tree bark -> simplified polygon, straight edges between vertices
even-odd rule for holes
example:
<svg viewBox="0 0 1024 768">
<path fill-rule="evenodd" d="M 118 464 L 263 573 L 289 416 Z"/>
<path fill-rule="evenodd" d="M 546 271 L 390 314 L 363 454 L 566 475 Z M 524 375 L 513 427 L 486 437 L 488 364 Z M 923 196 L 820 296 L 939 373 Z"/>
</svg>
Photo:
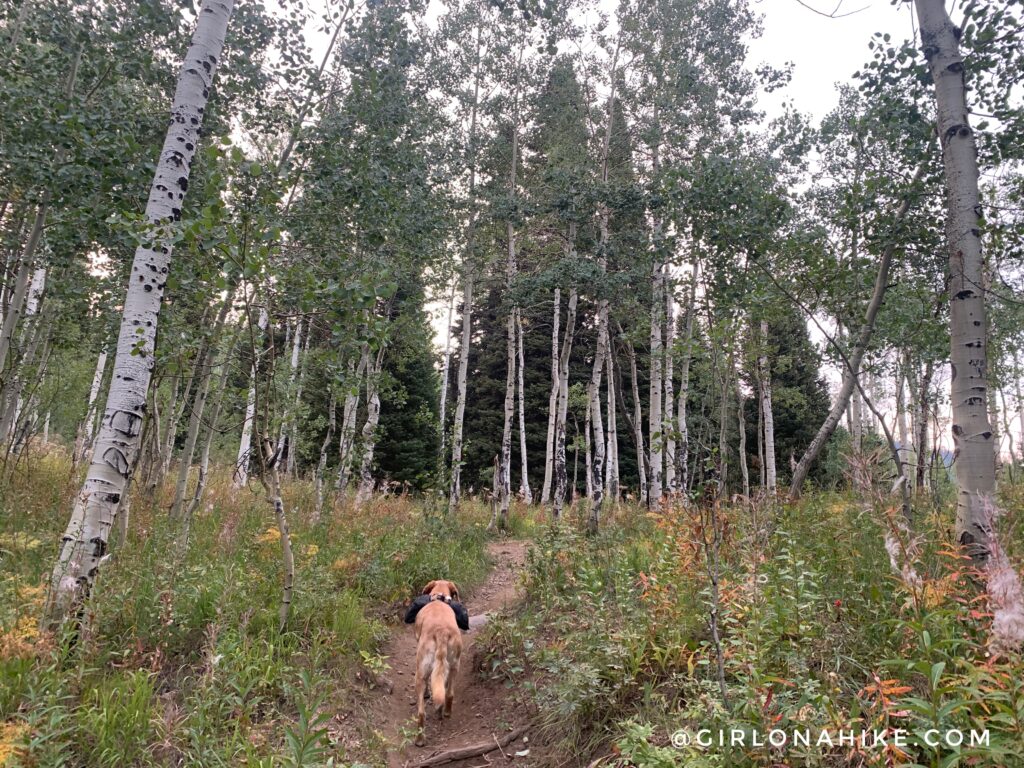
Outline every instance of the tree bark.
<svg viewBox="0 0 1024 768">
<path fill-rule="evenodd" d="M 524 375 L 525 361 L 523 342 L 523 328 L 521 314 L 517 308 L 516 313 L 516 330 L 518 350 L 518 381 L 517 385 L 518 395 L 518 421 L 520 441 L 521 475 L 520 493 L 526 505 L 532 505 L 533 501 L 532 494 L 529 483 L 528 468 L 528 459 L 526 439 L 525 400 Z"/>
<path fill-rule="evenodd" d="M 357 507 L 366 503 L 371 497 L 374 487 L 373 467 L 380 413 L 379 379 L 382 368 L 385 346 L 381 344 L 374 362 L 368 367 L 366 375 L 367 405 L 367 418 L 362 430 L 362 453 L 360 471 L 360 481 L 355 500 Z"/>
<path fill-rule="evenodd" d="M 676 427 L 678 438 L 675 457 L 676 471 L 676 489 L 685 495 L 689 487 L 689 455 L 688 402 L 694 321 L 696 310 L 696 290 L 699 272 L 699 263 L 695 260 L 691 274 L 683 335 L 684 343 L 681 351 L 680 370 L 680 388 L 677 400 Z"/>
<path fill-rule="evenodd" d="M 332 441 L 336 427 L 336 407 L 337 395 L 332 386 L 328 415 L 328 428 L 320 449 L 319 460 L 315 476 L 315 506 L 311 519 L 311 523 L 316 524 L 320 521 L 324 505 L 325 489 L 325 477 L 328 454 L 328 449 Z"/>
<path fill-rule="evenodd" d="M 650 448 L 650 478 L 648 484 L 648 504 L 652 509 L 660 504 L 662 493 L 663 463 L 662 394 L 663 381 L 662 374 L 662 316 L 664 312 L 664 301 L 662 272 L 663 266 L 660 260 L 660 255 L 657 249 L 652 270 L 652 301 L 650 315 L 650 367 L 648 428 Z"/>
<path fill-rule="evenodd" d="M 760 404 L 764 444 L 765 492 L 770 501 L 775 498 L 777 485 L 777 476 L 772 395 L 771 368 L 767 352 L 768 348 L 768 322 L 763 319 L 760 323 L 760 353 L 758 357 L 759 386 L 760 390 Z"/>
<path fill-rule="evenodd" d="M 461 476 L 464 420 L 466 405 L 468 368 L 472 331 L 473 277 L 468 265 L 464 265 L 463 288 L 462 331 L 461 336 L 459 365 L 457 381 L 457 398 L 452 433 L 452 454 L 448 509 L 451 513 L 457 508 L 461 493 Z"/>
<path fill-rule="evenodd" d="M 347 489 L 351 474 L 352 461 L 361 385 L 360 381 L 369 365 L 369 346 L 364 343 L 360 356 L 358 367 L 350 361 L 349 366 L 349 374 L 346 382 L 347 388 L 342 415 L 342 422 L 339 441 L 339 463 L 338 474 L 335 489 L 337 493 L 342 493 Z"/>
<path fill-rule="evenodd" d="M 568 410 L 568 387 L 569 365 L 574 339 L 578 292 L 574 285 L 569 292 L 566 325 L 559 361 L 559 386 L 555 430 L 555 448 L 554 465 L 555 489 L 552 502 L 554 519 L 558 519 L 562 513 L 567 489 L 566 452 L 566 421 Z M 570 242 L 569 247 L 572 251 L 575 237 L 575 226 L 570 224 Z"/>
<path fill-rule="evenodd" d="M 949 250 L 952 432 L 955 448 L 954 467 L 958 490 L 955 538 L 975 562 L 982 563 L 988 559 L 990 532 L 983 506 L 995 491 L 993 432 L 987 413 L 987 335 L 985 299 L 981 288 L 984 276 L 980 231 L 981 208 L 978 185 L 979 174 L 974 134 L 970 127 L 964 75 L 964 63 L 959 48 L 960 30 L 953 24 L 942 0 L 914 0 L 920 23 L 923 50 L 935 88 L 939 140 L 941 144 L 947 196 L 946 241 Z"/>
<path fill-rule="evenodd" d="M 930 391 L 934 368 L 933 360 L 928 360 L 925 365 L 925 369 L 920 381 L 918 396 L 918 429 L 917 450 L 919 458 L 916 475 L 916 487 L 923 490 L 927 484 L 927 463 L 923 458 L 929 454 L 928 425 L 930 414 Z"/>
<path fill-rule="evenodd" d="M 256 404 L 257 366 L 255 358 L 251 366 L 245 413 L 235 466 L 233 482 L 236 489 L 241 489 L 248 484 L 252 434 L 255 416 Z M 269 319 L 265 308 L 261 308 L 257 326 L 261 332 L 267 328 Z M 254 343 L 253 348 L 257 348 Z"/>
<path fill-rule="evenodd" d="M 561 291 L 557 286 L 554 290 L 553 307 L 553 318 L 551 342 L 551 388 L 549 399 L 548 420 L 545 457 L 545 471 L 541 497 L 541 505 L 547 505 L 550 501 L 551 495 L 554 461 L 554 439 L 559 387 L 559 334 Z"/>
<path fill-rule="evenodd" d="M 626 345 L 630 364 L 632 394 L 634 406 L 634 416 L 633 420 L 634 440 L 636 445 L 639 485 L 640 504 L 644 506 L 648 504 L 647 466 L 645 445 L 642 427 L 643 420 L 642 407 L 638 383 L 638 375 L 636 353 L 632 343 L 627 341 Z"/>
<path fill-rule="evenodd" d="M 52 576 L 46 620 L 51 626 L 72 618 L 77 625 L 83 601 L 88 597 L 105 554 L 114 513 L 128 484 L 138 456 L 139 440 L 153 362 L 158 316 L 170 262 L 172 245 L 168 239 L 157 249 L 141 246 L 136 250 L 123 311 L 112 381 L 94 455 L 65 533 Z M 189 50 L 180 71 L 172 111 L 172 117 L 146 207 L 146 220 L 155 227 L 169 220 L 178 221 L 207 99 L 233 7 L 233 0 L 204 0 Z"/>
<path fill-rule="evenodd" d="M 664 328 L 665 332 L 664 363 L 663 367 L 664 377 L 663 391 L 664 395 L 665 449 L 664 465 L 665 477 L 664 487 L 668 493 L 674 495 L 678 490 L 676 474 L 676 453 L 677 447 L 675 430 L 672 424 L 675 409 L 674 394 L 674 357 L 675 353 L 674 328 L 675 323 L 673 291 L 665 276 L 664 280 L 665 290 L 665 319 Z"/>
</svg>

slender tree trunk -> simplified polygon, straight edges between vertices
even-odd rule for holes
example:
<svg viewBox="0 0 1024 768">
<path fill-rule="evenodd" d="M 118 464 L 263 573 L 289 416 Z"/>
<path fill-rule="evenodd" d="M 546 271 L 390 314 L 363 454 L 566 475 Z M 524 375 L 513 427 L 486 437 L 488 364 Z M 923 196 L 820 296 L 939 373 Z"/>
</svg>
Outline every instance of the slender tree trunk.
<svg viewBox="0 0 1024 768">
<path fill-rule="evenodd" d="M 721 379 L 719 425 L 719 443 L 718 447 L 719 459 L 717 498 L 722 499 L 727 491 L 728 483 L 728 413 L 731 390 L 731 360 L 724 354 L 721 359 Z"/>
<path fill-rule="evenodd" d="M 963 60 L 959 48 L 960 31 L 949 17 L 943 0 L 915 0 L 921 30 L 922 46 L 935 88 L 939 137 L 941 143 L 947 195 L 947 246 L 949 250 L 950 302 L 952 435 L 956 447 L 954 467 L 959 492 L 955 534 L 959 543 L 976 562 L 986 562 L 989 552 L 988 517 L 982 507 L 995 491 L 993 432 L 987 413 L 987 334 L 985 301 L 981 287 L 984 279 L 979 217 L 981 210 L 978 182 L 979 173 L 974 135 L 969 123 Z"/>
<path fill-rule="evenodd" d="M 632 395 L 634 404 L 634 413 L 633 424 L 637 455 L 640 504 L 644 506 L 648 505 L 647 467 L 645 446 L 642 428 L 643 419 L 642 408 L 638 383 L 638 375 L 636 355 L 633 345 L 627 341 L 627 351 L 630 362 Z"/>
<path fill-rule="evenodd" d="M 467 394 L 468 364 L 471 346 L 473 286 L 474 273 L 473 269 L 475 242 L 476 212 L 475 207 L 477 122 L 481 79 L 482 19 L 477 24 L 475 49 L 473 98 L 470 110 L 470 123 L 468 135 L 467 154 L 469 176 L 468 193 L 470 209 L 469 219 L 466 229 L 466 247 L 462 267 L 463 293 L 462 322 L 456 408 L 452 432 L 452 453 L 448 509 L 450 514 L 457 508 L 461 494 L 461 478 L 464 418 Z"/>
<path fill-rule="evenodd" d="M 1021 391 L 1020 376 L 1015 374 L 1015 389 L 1016 401 L 1018 412 L 1018 419 L 1022 436 L 1021 443 L 1021 460 L 1024 464 L 1024 398 Z"/>
<path fill-rule="evenodd" d="M 928 425 L 930 410 L 930 394 L 931 382 L 933 375 L 934 365 L 932 360 L 927 360 L 925 369 L 920 381 L 918 396 L 918 406 L 919 410 L 918 421 L 918 456 L 923 458 L 918 463 L 916 477 L 916 488 L 925 489 L 927 482 L 927 467 L 923 457 L 927 456 L 929 451 L 928 432 Z"/>
<path fill-rule="evenodd" d="M 302 318 L 297 318 L 295 326 L 295 330 L 291 340 L 291 350 L 288 387 L 289 394 L 294 392 L 294 405 L 290 409 L 286 404 L 276 448 L 276 455 L 284 457 L 287 449 L 286 474 L 289 470 L 293 462 L 291 457 L 294 451 L 294 445 L 286 444 L 290 438 L 292 430 L 292 418 L 301 398 L 301 394 L 297 389 L 298 376 L 302 341 Z"/>
<path fill-rule="evenodd" d="M 79 428 L 74 455 L 76 462 L 82 461 L 88 458 L 91 449 L 95 426 L 96 416 L 96 403 L 105 373 L 107 358 L 107 351 L 103 350 L 99 355 L 90 390 L 86 415 Z"/>
<path fill-rule="evenodd" d="M 988 417 L 992 427 L 993 455 L 993 462 L 996 486 L 998 485 L 1001 462 L 1000 456 L 1002 437 L 999 430 L 999 421 L 1000 419 L 996 388 L 995 386 L 990 385 L 988 391 Z"/>
<path fill-rule="evenodd" d="M 662 316 L 664 312 L 664 302 L 661 255 L 656 251 L 655 259 L 652 269 L 652 291 L 653 295 L 650 318 L 650 367 L 648 428 L 650 445 L 650 477 L 648 485 L 648 503 L 651 508 L 656 508 L 660 503 L 662 492 L 663 463 L 662 404 L 662 389 L 663 385 L 662 368 Z"/>
<path fill-rule="evenodd" d="M 665 442 L 665 490 L 673 496 L 678 490 L 676 474 L 677 450 L 675 428 L 672 423 L 675 409 L 674 386 L 675 327 L 674 300 L 673 292 L 665 276 L 665 319 L 664 374 L 664 406 Z"/>
<path fill-rule="evenodd" d="M 70 519 L 51 578 L 50 596 L 46 614 L 49 625 L 71 618 L 78 623 L 83 602 L 89 595 L 105 553 L 114 513 L 129 482 L 138 455 L 140 434 L 153 361 L 158 316 L 171 256 L 172 243 L 168 240 L 154 249 L 142 246 L 136 250 L 125 302 L 112 381 L 94 455 Z M 205 0 L 198 16 L 197 27 L 180 72 L 167 137 L 159 160 L 146 209 L 146 220 L 154 226 L 178 218 L 210 88 L 232 10 L 232 0 Z"/>
<path fill-rule="evenodd" d="M 520 310 L 516 309 L 516 329 L 518 348 L 518 412 L 520 443 L 521 475 L 520 493 L 528 506 L 534 502 L 529 484 L 527 446 L 526 441 L 525 396 L 524 377 L 525 359 L 523 341 L 523 328 Z"/>
<path fill-rule="evenodd" d="M 468 369 L 472 332 L 473 277 L 468 265 L 464 265 L 463 292 L 462 327 L 457 385 L 457 398 L 452 433 L 452 447 L 451 474 L 449 492 L 449 512 L 456 510 L 461 494 L 461 478 L 464 418 L 466 406 Z"/>
<path fill-rule="evenodd" d="M 607 390 L 606 404 L 608 416 L 608 422 L 606 427 L 607 437 L 607 454 L 606 487 L 608 496 L 614 505 L 619 505 L 619 487 L 620 483 L 618 445 L 617 416 L 617 379 L 615 371 L 615 357 L 612 340 L 610 338 L 606 348 Z"/>
<path fill-rule="evenodd" d="M 760 405 L 764 439 L 765 492 L 769 499 L 774 499 L 776 494 L 777 478 L 771 374 L 771 368 L 768 356 L 768 322 L 763 319 L 760 323 L 760 353 L 758 359 L 760 398 Z"/>
<path fill-rule="evenodd" d="M 906 408 L 905 381 L 905 374 L 903 366 L 901 365 L 896 378 L 896 395 L 897 425 L 899 438 L 901 458 L 904 466 L 909 462 L 910 452 L 908 444 L 909 437 Z"/>
<path fill-rule="evenodd" d="M 318 464 L 315 475 L 315 505 L 311 520 L 312 525 L 319 523 L 322 515 L 325 493 L 325 478 L 329 447 L 332 441 L 336 427 L 336 405 L 337 397 L 336 393 L 332 387 L 328 415 L 328 428 L 321 445 Z"/>
<path fill-rule="evenodd" d="M 862 358 L 871 340 L 877 315 L 882 303 L 888 283 L 888 276 L 896 244 L 893 239 L 884 248 L 880 258 L 872 295 L 866 308 L 864 320 L 859 331 L 855 345 L 844 362 L 843 380 L 836 401 L 824 422 L 794 469 L 789 494 L 791 501 L 799 498 L 805 481 L 811 467 L 834 432 L 846 408 L 856 384 Z M 906 217 L 915 190 L 924 172 L 925 164 L 921 163 L 918 168 L 908 190 L 895 215 L 894 227 L 898 227 Z"/>
<path fill-rule="evenodd" d="M 440 436 L 438 460 L 438 467 L 442 469 L 447 450 L 447 407 L 449 383 L 451 354 L 451 335 L 455 301 L 456 283 L 453 281 L 448 303 L 447 316 L 445 331 L 445 343 L 443 355 L 441 387 L 439 407 L 439 420 Z"/>
<path fill-rule="evenodd" d="M 569 365 L 574 337 L 578 294 L 577 288 L 572 286 L 569 293 L 566 325 L 559 362 L 559 387 L 555 431 L 555 453 L 554 464 L 555 486 L 553 501 L 553 517 L 557 520 L 561 515 L 566 496 L 567 484 L 566 459 L 566 421 L 568 410 L 568 387 Z M 570 224 L 570 251 L 574 250 L 575 226 Z"/>
<path fill-rule="evenodd" d="M 605 436 L 602 416 L 600 390 L 603 370 L 607 356 L 608 341 L 607 322 L 607 301 L 603 301 L 604 323 L 599 320 L 598 327 L 597 346 L 593 362 L 591 379 L 588 389 L 588 406 L 590 413 L 590 422 L 593 438 L 593 461 L 588 466 L 590 473 L 589 493 L 590 503 L 590 511 L 588 519 L 588 529 L 591 534 L 596 533 L 599 526 L 604 487 L 604 464 L 606 457 Z"/>
<path fill-rule="evenodd" d="M 256 413 L 256 404 L 257 366 L 255 358 L 251 366 L 244 421 L 235 464 L 234 479 L 234 485 L 236 489 L 244 488 L 248 483 L 253 426 Z M 265 308 L 261 308 L 258 323 L 258 327 L 261 333 L 267 328 L 269 319 Z"/>
<path fill-rule="evenodd" d="M 1014 482 L 1014 462 L 1015 450 L 1014 439 L 1011 429 L 1011 418 L 1004 389 L 1000 388 L 999 395 L 1002 406 L 1001 410 L 1003 422 L 1003 430 L 1008 439 L 1009 448 L 1008 479 L 1012 486 Z"/>
<path fill-rule="evenodd" d="M 678 436 L 678 444 L 676 448 L 676 489 L 684 495 L 689 487 L 689 455 L 688 402 L 690 378 L 690 369 L 692 357 L 694 319 L 696 312 L 696 290 L 699 272 L 699 263 L 695 260 L 691 275 L 683 336 L 684 340 L 680 365 L 680 388 L 677 400 L 676 429 Z"/>
<path fill-rule="evenodd" d="M 553 307 L 553 320 L 551 342 L 551 389 L 549 398 L 548 421 L 545 458 L 545 470 L 541 498 L 541 505 L 550 504 L 554 461 L 554 438 L 559 386 L 559 332 L 561 292 L 557 286 L 554 290 Z"/>
<path fill-rule="evenodd" d="M 339 466 L 336 484 L 336 493 L 343 493 L 347 488 L 350 480 L 357 418 L 361 385 L 359 383 L 369 365 L 369 346 L 364 343 L 357 367 L 350 360 L 348 376 L 346 382 L 348 388 L 346 394 L 343 408 L 339 444 Z"/>
<path fill-rule="evenodd" d="M 367 418 L 362 430 L 362 453 L 360 471 L 360 482 L 355 501 L 358 508 L 370 499 L 374 488 L 373 465 L 378 434 L 381 403 L 379 393 L 379 382 L 385 348 L 383 343 L 377 353 L 375 360 L 368 369 L 366 378 L 367 400 Z"/>
<path fill-rule="evenodd" d="M 746 445 L 746 427 L 744 409 L 745 398 L 738 376 L 735 382 L 735 390 L 737 402 L 737 415 L 739 438 L 739 464 L 742 478 L 744 499 L 749 501 L 750 495 L 750 484 Z"/>
</svg>

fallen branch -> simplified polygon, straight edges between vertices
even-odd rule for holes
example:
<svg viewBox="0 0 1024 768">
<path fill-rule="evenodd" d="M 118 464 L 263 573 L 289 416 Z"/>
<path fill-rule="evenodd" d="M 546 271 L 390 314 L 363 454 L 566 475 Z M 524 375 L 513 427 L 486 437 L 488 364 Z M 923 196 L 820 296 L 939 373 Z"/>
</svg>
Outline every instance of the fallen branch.
<svg viewBox="0 0 1024 768">
<path fill-rule="evenodd" d="M 411 768 L 430 768 L 452 762 L 464 760 L 486 754 L 495 750 L 495 743 L 499 750 L 524 734 L 528 730 L 525 726 L 516 729 L 499 738 L 495 737 L 491 740 L 439 753 L 414 764 Z"/>
</svg>

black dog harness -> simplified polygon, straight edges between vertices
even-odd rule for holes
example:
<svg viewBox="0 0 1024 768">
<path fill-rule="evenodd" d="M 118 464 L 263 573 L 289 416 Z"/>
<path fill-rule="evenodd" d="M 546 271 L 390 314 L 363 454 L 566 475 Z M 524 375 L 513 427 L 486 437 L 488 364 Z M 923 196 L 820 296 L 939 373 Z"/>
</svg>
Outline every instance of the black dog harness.
<svg viewBox="0 0 1024 768">
<path fill-rule="evenodd" d="M 414 623 L 417 615 L 422 608 L 432 602 L 439 600 L 445 603 L 455 614 L 457 626 L 462 630 L 469 631 L 469 616 L 468 612 L 462 604 L 454 601 L 448 596 L 439 594 L 437 595 L 421 595 L 416 598 L 410 606 L 403 621 L 408 624 Z"/>
</svg>

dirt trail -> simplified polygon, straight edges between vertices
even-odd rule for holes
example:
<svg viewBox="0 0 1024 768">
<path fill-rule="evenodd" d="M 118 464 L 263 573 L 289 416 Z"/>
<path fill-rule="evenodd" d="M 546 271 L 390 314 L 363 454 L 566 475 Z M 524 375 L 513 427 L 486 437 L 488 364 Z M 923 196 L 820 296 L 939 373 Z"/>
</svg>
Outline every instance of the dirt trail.
<svg viewBox="0 0 1024 768">
<path fill-rule="evenodd" d="M 403 625 L 395 633 L 384 652 L 391 667 L 388 676 L 393 683 L 393 691 L 383 692 L 370 711 L 374 726 L 386 739 L 388 748 L 387 757 L 389 768 L 407 768 L 440 753 L 498 739 L 525 721 L 525 708 L 517 705 L 515 691 L 498 682 L 482 679 L 476 670 L 477 665 L 475 639 L 490 615 L 501 612 L 519 599 L 520 575 L 525 562 L 528 542 L 509 540 L 490 544 L 488 550 L 495 565 L 485 582 L 466 594 L 464 601 L 470 615 L 470 631 L 463 634 L 464 647 L 455 690 L 453 713 L 451 719 L 437 720 L 429 703 L 426 725 L 426 747 L 411 746 L 415 701 L 414 685 L 416 642 L 412 626 Z M 513 764 L 513 754 L 530 746 L 519 737 L 502 749 L 496 742 L 493 751 L 485 756 L 444 764 L 451 768 L 468 766 Z M 529 759 L 515 758 L 515 765 L 529 766 Z"/>
</svg>

